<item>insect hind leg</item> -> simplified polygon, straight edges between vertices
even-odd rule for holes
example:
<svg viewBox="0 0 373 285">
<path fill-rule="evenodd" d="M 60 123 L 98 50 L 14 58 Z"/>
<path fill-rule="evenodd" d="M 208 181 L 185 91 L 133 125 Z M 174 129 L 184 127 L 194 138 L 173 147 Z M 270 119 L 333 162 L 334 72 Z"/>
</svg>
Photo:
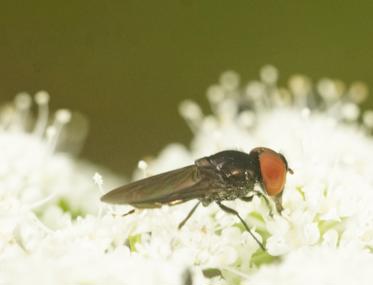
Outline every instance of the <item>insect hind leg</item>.
<svg viewBox="0 0 373 285">
<path fill-rule="evenodd" d="M 221 202 L 217 201 L 217 205 L 225 212 L 229 214 L 235 215 L 241 222 L 244 226 L 246 230 L 253 238 L 264 251 L 266 251 L 264 246 L 251 231 L 250 229 L 246 223 L 242 218 L 237 211 L 222 204 Z"/>
<path fill-rule="evenodd" d="M 197 208 L 200 204 L 202 202 L 198 202 L 191 210 L 183 221 L 178 225 L 178 229 L 180 230 L 185 224 L 193 214 Z"/>
</svg>

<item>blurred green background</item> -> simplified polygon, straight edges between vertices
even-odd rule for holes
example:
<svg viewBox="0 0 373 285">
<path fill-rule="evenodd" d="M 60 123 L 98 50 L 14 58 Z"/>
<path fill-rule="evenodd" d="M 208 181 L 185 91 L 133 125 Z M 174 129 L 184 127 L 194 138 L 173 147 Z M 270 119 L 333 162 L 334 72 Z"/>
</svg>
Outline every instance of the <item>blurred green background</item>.
<svg viewBox="0 0 373 285">
<path fill-rule="evenodd" d="M 279 68 L 283 82 L 292 73 L 303 73 L 315 79 L 325 76 L 341 79 L 349 83 L 359 78 L 373 87 L 373 19 L 372 15 L 373 1 L 265 1 L 261 0 L 229 1 L 178 0 L 168 1 L 46 1 L 0 1 L 0 101 L 10 100 L 19 91 L 35 92 L 41 89 L 46 90 L 52 95 L 51 105 L 53 109 L 64 107 L 83 112 L 89 117 L 91 128 L 82 156 L 108 166 L 120 173 L 130 174 L 141 157 L 157 154 L 168 142 L 183 142 L 187 145 L 192 135 L 178 113 L 178 103 L 184 99 L 192 98 L 206 107 L 205 91 L 210 84 L 216 82 L 221 72 L 230 69 L 238 71 L 244 80 L 257 77 L 258 69 L 269 62 Z"/>
</svg>

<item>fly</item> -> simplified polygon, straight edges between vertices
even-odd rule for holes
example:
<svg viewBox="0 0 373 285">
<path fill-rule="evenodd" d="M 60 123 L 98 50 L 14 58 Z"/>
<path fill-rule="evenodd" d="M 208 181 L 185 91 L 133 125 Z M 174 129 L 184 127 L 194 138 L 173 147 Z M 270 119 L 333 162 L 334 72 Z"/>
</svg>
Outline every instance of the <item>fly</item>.
<svg viewBox="0 0 373 285">
<path fill-rule="evenodd" d="M 176 205 L 194 199 L 199 200 L 186 217 L 179 225 L 179 230 L 192 215 L 200 204 L 207 206 L 214 202 L 225 212 L 236 216 L 241 222 L 245 228 L 264 251 L 264 246 L 251 231 L 249 227 L 237 211 L 224 205 L 221 201 L 239 199 L 250 202 L 256 195 L 264 198 L 270 209 L 271 216 L 272 212 L 268 197 L 274 200 L 277 211 L 281 214 L 282 208 L 281 199 L 286 180 L 286 173 L 294 173 L 288 166 L 287 161 L 283 155 L 268 148 L 258 147 L 251 150 L 249 154 L 233 150 L 222 151 L 210 156 L 197 159 L 194 164 L 181 168 L 139 180 L 110 191 L 101 197 L 102 202 L 117 204 L 129 204 L 138 209 L 151 208 L 157 208 L 163 205 Z M 257 182 L 263 191 L 257 191 L 253 188 Z"/>
</svg>

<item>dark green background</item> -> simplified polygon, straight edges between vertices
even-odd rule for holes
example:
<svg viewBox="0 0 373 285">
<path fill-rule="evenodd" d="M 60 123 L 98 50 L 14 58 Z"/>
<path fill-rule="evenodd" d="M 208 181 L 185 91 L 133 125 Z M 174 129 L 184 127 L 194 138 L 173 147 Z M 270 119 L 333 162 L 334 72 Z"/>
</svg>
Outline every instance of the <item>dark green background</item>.
<svg viewBox="0 0 373 285">
<path fill-rule="evenodd" d="M 244 80 L 256 77 L 259 67 L 270 62 L 279 68 L 283 79 L 290 74 L 300 72 L 315 78 L 326 76 L 340 78 L 347 82 L 360 79 L 373 86 L 373 5 L 366 1 L 216 1 L 177 0 L 171 1 L 76 1 L 0 1 L 0 101 L 10 100 L 18 91 L 34 92 L 41 89 L 48 90 L 52 96 L 52 108 L 66 107 L 82 111 L 90 118 L 91 130 L 83 153 L 84 157 L 109 166 L 122 173 L 129 174 L 135 166 L 138 159 L 146 155 L 156 154 L 166 143 L 178 141 L 188 143 L 192 135 L 178 114 L 177 107 L 180 101 L 191 97 L 206 106 L 205 93 L 207 87 L 216 81 L 221 72 L 231 68 L 241 73 Z"/>
</svg>

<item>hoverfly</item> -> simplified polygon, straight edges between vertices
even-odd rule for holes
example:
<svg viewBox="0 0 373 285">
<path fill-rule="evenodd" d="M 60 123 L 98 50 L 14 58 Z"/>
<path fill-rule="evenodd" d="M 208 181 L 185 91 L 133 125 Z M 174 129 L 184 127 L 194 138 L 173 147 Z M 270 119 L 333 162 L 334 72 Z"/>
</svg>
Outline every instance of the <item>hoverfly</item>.
<svg viewBox="0 0 373 285">
<path fill-rule="evenodd" d="M 157 208 L 163 205 L 176 205 L 194 199 L 199 200 L 186 217 L 179 225 L 179 230 L 192 215 L 200 204 L 207 206 L 214 201 L 224 212 L 237 216 L 245 228 L 264 251 L 264 246 L 255 236 L 237 211 L 221 203 L 225 200 L 233 200 L 238 198 L 244 201 L 251 201 L 255 195 L 265 198 L 271 214 L 273 213 L 267 196 L 274 199 L 277 211 L 281 214 L 282 208 L 281 198 L 286 179 L 286 172 L 293 173 L 283 155 L 265 147 L 258 147 L 251 150 L 249 154 L 233 150 L 222 151 L 210 156 L 197 159 L 194 164 L 181 168 L 136 181 L 113 190 L 100 197 L 103 202 L 118 204 L 129 204 L 136 208 Z M 263 191 L 254 190 L 255 183 L 259 183 Z M 136 211 L 132 210 L 128 214 Z"/>
</svg>

